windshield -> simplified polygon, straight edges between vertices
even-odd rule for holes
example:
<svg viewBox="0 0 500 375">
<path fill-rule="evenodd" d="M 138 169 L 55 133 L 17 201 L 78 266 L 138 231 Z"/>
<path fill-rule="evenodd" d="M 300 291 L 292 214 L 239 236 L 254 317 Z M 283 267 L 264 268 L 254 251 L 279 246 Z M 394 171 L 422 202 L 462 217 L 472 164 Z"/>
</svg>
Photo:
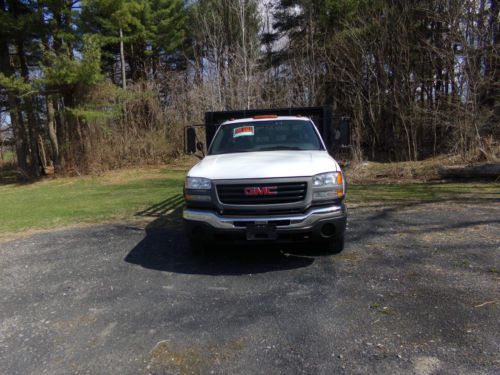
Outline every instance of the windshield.
<svg viewBox="0 0 500 375">
<path fill-rule="evenodd" d="M 209 151 L 209 155 L 213 155 L 229 153 L 264 151 L 291 150 L 324 150 L 314 126 L 310 121 L 298 120 L 271 120 L 267 121 L 243 122 L 232 124 L 222 125 L 215 137 Z"/>
</svg>

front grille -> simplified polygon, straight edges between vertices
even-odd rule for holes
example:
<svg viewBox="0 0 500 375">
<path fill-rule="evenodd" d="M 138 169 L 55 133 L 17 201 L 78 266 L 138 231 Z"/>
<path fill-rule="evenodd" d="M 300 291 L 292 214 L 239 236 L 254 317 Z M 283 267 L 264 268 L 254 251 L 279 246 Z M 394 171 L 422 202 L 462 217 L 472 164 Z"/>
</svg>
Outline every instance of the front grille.
<svg viewBox="0 0 500 375">
<path fill-rule="evenodd" d="M 299 202 L 305 199 L 307 188 L 307 182 L 291 182 L 256 184 L 249 183 L 245 184 L 227 184 L 217 185 L 217 191 L 219 199 L 223 204 L 242 205 L 278 204 Z M 252 189 L 260 192 L 264 192 L 264 194 L 257 193 L 250 195 L 245 194 L 245 189 Z M 266 189 L 272 188 L 273 195 L 265 195 Z"/>
</svg>

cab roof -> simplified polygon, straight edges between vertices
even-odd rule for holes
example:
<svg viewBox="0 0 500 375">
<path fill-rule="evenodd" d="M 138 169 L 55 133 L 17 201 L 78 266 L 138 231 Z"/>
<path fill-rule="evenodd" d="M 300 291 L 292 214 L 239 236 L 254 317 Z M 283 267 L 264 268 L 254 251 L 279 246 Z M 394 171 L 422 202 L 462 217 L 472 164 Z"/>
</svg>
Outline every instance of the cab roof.
<svg viewBox="0 0 500 375">
<path fill-rule="evenodd" d="M 239 123 L 258 122 L 267 121 L 278 120 L 276 121 L 283 120 L 294 120 L 311 121 L 310 118 L 306 117 L 298 116 L 276 116 L 276 117 L 254 118 L 255 117 L 237 119 L 224 121 L 221 125 L 225 125 Z"/>
</svg>

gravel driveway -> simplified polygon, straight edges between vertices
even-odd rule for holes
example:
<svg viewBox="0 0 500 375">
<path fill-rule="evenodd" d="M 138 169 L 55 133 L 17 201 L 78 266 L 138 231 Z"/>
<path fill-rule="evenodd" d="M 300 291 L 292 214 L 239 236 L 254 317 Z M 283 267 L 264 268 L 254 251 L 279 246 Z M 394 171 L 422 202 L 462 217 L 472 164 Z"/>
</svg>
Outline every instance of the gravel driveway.
<svg viewBox="0 0 500 375">
<path fill-rule="evenodd" d="M 478 199 L 477 201 L 387 205 L 351 209 L 346 250 L 338 256 L 326 256 L 307 246 L 295 248 L 229 248 L 204 258 L 194 258 L 188 252 L 185 239 L 178 228 L 149 230 L 123 225 L 107 225 L 42 233 L 0 244 L 0 374 L 188 374 L 192 373 L 293 374 L 371 373 L 460 374 L 500 374 L 500 313 L 500 201 Z"/>
</svg>

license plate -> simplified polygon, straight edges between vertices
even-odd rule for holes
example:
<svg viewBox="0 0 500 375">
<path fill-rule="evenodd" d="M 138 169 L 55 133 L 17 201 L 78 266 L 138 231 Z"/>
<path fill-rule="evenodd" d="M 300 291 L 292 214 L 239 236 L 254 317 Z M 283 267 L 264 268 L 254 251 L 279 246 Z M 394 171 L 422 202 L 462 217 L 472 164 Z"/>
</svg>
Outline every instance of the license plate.
<svg viewBox="0 0 500 375">
<path fill-rule="evenodd" d="M 276 226 L 272 224 L 248 224 L 246 230 L 246 236 L 247 240 L 275 240 L 277 237 Z"/>
</svg>

